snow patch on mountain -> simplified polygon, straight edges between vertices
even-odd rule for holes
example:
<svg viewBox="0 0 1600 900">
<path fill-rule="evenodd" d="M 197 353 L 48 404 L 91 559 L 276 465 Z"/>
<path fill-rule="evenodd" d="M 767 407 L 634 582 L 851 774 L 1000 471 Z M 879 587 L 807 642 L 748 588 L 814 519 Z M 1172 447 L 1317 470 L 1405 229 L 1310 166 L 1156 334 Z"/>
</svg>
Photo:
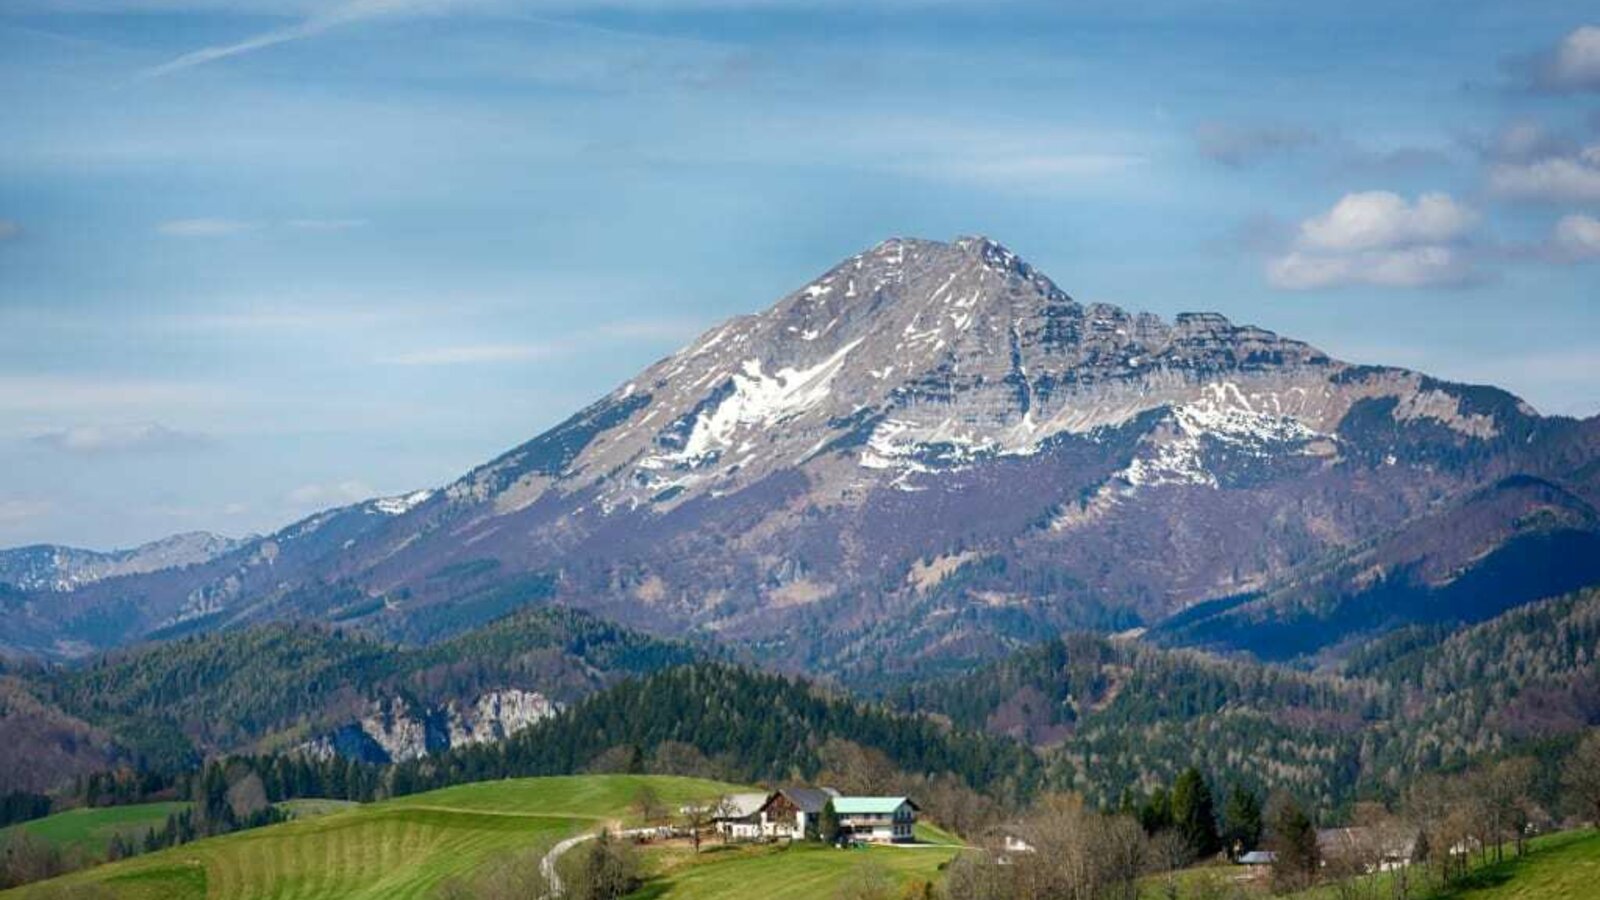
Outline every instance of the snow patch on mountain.
<svg viewBox="0 0 1600 900">
<path fill-rule="evenodd" d="M 1172 427 L 1165 437 L 1155 439 L 1153 456 L 1137 457 L 1117 475 L 1132 488 L 1169 484 L 1187 484 L 1219 488 L 1217 475 L 1207 467 L 1207 456 L 1212 446 L 1263 459 L 1286 453 L 1295 453 L 1318 438 L 1327 437 L 1293 417 L 1258 409 L 1233 381 L 1206 385 L 1197 401 L 1172 407 Z"/>
<path fill-rule="evenodd" d="M 847 344 L 821 362 L 806 368 L 785 367 L 768 376 L 760 359 L 748 359 L 730 377 L 732 391 L 711 409 L 701 410 L 681 451 L 645 460 L 645 468 L 686 463 L 691 464 L 710 458 L 720 450 L 733 447 L 740 432 L 753 426 L 770 427 L 791 419 L 822 404 L 829 396 L 831 382 L 841 369 L 849 353 L 860 343 L 858 339 Z"/>
<path fill-rule="evenodd" d="M 403 515 L 428 500 L 434 494 L 432 490 L 425 489 L 398 496 L 379 499 L 372 501 L 372 507 L 378 512 L 392 516 Z"/>
</svg>

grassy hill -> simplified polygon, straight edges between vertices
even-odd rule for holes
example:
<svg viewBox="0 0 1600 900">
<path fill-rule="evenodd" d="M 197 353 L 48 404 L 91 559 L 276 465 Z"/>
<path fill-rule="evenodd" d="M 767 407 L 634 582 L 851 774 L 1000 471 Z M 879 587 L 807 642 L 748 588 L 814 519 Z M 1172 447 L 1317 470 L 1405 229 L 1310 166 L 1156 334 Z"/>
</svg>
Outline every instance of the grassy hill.
<svg viewBox="0 0 1600 900">
<path fill-rule="evenodd" d="M 1433 895 L 1427 900 L 1540 900 L 1560 898 L 1600 897 L 1600 829 L 1550 835 L 1535 842 L 1532 853 L 1524 857 L 1487 865 L 1475 871 L 1459 885 Z"/>
<path fill-rule="evenodd" d="M 99 808 L 72 809 L 42 818 L 0 829 L 0 841 L 12 834 L 22 833 L 66 851 L 76 850 L 89 859 L 102 859 L 112 838 L 119 833 L 132 838 L 142 838 L 147 830 L 161 827 L 171 813 L 184 809 L 189 804 L 176 802 L 158 802 Z"/>
<path fill-rule="evenodd" d="M 327 898 L 428 898 L 446 878 L 468 873 L 486 859 L 500 852 L 546 846 L 561 838 L 631 818 L 629 807 L 640 788 L 648 784 L 670 808 L 692 800 L 706 800 L 737 787 L 712 781 L 665 776 L 604 775 L 521 779 L 464 785 L 205 840 L 91 869 L 8 893 L 7 898 L 44 897 L 65 886 L 97 885 L 119 898 L 177 900 L 208 898 L 298 900 Z"/>
</svg>

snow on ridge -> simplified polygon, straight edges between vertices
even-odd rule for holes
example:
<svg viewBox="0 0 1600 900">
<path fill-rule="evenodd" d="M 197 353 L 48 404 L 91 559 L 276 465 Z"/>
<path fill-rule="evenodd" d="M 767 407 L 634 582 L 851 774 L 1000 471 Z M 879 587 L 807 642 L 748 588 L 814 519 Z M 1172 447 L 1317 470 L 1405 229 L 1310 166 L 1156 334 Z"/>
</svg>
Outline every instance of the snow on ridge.
<svg viewBox="0 0 1600 900">
<path fill-rule="evenodd" d="M 378 512 L 392 516 L 398 516 L 406 513 L 428 500 L 435 493 L 430 489 L 425 489 L 398 496 L 378 499 L 372 501 L 372 508 Z"/>
<path fill-rule="evenodd" d="M 1172 417 L 1178 432 L 1172 439 L 1156 444 L 1154 456 L 1136 458 L 1117 475 L 1131 487 L 1171 484 L 1189 484 L 1216 488 L 1220 486 L 1216 475 L 1206 467 L 1204 438 L 1227 446 L 1231 449 L 1260 457 L 1271 455 L 1268 447 L 1281 447 L 1286 444 L 1303 444 L 1326 436 L 1291 416 L 1257 409 L 1235 383 L 1223 382 L 1206 385 L 1201 397 L 1193 402 L 1172 407 Z"/>
</svg>

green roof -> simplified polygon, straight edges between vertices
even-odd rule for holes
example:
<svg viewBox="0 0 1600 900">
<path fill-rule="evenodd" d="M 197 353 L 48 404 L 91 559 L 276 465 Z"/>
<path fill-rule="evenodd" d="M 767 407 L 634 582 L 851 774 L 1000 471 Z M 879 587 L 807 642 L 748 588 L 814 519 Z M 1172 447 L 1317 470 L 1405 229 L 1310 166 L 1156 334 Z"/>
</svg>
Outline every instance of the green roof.
<svg viewBox="0 0 1600 900">
<path fill-rule="evenodd" d="M 890 815 L 903 804 L 908 803 L 909 799 L 903 796 L 887 797 L 859 797 L 843 796 L 832 799 L 833 805 L 836 813 L 842 815 L 868 815 L 875 814 Z"/>
</svg>

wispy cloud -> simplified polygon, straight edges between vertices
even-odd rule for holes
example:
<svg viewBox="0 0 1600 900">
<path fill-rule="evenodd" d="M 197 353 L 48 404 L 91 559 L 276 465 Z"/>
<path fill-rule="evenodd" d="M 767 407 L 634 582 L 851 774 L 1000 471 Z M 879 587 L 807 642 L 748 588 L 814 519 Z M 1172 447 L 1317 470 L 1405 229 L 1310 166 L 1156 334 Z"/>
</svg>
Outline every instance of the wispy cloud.
<svg viewBox="0 0 1600 900">
<path fill-rule="evenodd" d="M 344 231 L 364 227 L 369 223 L 364 219 L 293 219 L 284 223 L 291 228 L 304 231 Z"/>
<path fill-rule="evenodd" d="M 91 455 L 137 452 L 165 452 L 193 450 L 208 445 L 211 440 L 205 435 L 173 429 L 155 422 L 80 425 L 40 434 L 31 439 L 38 445 L 62 452 Z"/>
<path fill-rule="evenodd" d="M 12 239 L 19 236 L 22 232 L 21 226 L 17 222 L 7 219 L 0 219 L 0 241 L 4 241 Z"/>
<path fill-rule="evenodd" d="M 599 338 L 623 341 L 638 340 L 664 340 L 689 341 L 705 330 L 707 323 L 703 321 L 683 319 L 640 319 L 618 321 L 599 326 L 587 333 Z"/>
<path fill-rule="evenodd" d="M 0 498 L 0 524 L 10 525 L 34 521 L 47 515 L 54 510 L 54 504 L 46 500 L 19 498 Z"/>
<path fill-rule="evenodd" d="M 255 228 L 253 223 L 238 220 L 218 218 L 190 218 L 186 219 L 171 220 L 157 224 L 156 231 L 160 234 L 173 237 L 194 238 L 219 237 L 237 234 Z"/>
<path fill-rule="evenodd" d="M 1346 195 L 1327 212 L 1302 221 L 1290 251 L 1268 261 L 1267 280 L 1276 287 L 1288 290 L 1311 290 L 1356 285 L 1415 287 L 1466 284 L 1478 278 L 1462 241 L 1481 219 L 1477 213 L 1445 194 L 1424 194 L 1412 203 L 1392 192 L 1372 191 Z"/>
<path fill-rule="evenodd" d="M 552 345 L 532 343 L 504 343 L 500 344 L 473 344 L 448 346 L 404 352 L 380 357 L 378 361 L 385 364 L 407 366 L 434 366 L 513 362 L 544 358 L 556 351 Z"/>
<path fill-rule="evenodd" d="M 381 364 L 407 366 L 440 366 L 507 363 L 548 359 L 572 354 L 603 345 L 640 341 L 657 342 L 661 341 L 686 342 L 704 330 L 705 322 L 671 319 L 640 319 L 618 321 L 574 332 L 558 340 L 535 343 L 468 343 L 418 349 L 379 356 L 376 361 Z"/>
<path fill-rule="evenodd" d="M 0 377 L 0 412 L 62 413 L 83 414 L 105 413 L 127 415 L 132 411 L 153 408 L 163 409 L 213 406 L 226 401 L 228 392 L 213 384 L 201 383 L 150 381 L 133 379 L 14 375 Z"/>
<path fill-rule="evenodd" d="M 1509 199 L 1551 203 L 1600 203 L 1600 144 L 1593 144 L 1580 150 L 1562 155 L 1547 155 L 1526 161 L 1497 163 L 1489 168 L 1488 183 L 1492 192 Z"/>
<path fill-rule="evenodd" d="M 307 484 L 294 488 L 285 495 L 285 501 L 295 507 L 324 507 L 358 502 L 376 496 L 377 492 L 367 484 L 359 480 L 346 480 L 335 483 L 319 484 Z"/>
<path fill-rule="evenodd" d="M 1600 260 L 1600 219 L 1584 214 L 1570 214 L 1561 218 L 1554 227 L 1549 246 L 1550 255 L 1558 262 L 1584 262 Z"/>
<path fill-rule="evenodd" d="M 232 43 L 209 46 L 181 55 L 162 64 L 145 69 L 141 74 L 146 78 L 159 78 L 184 70 L 291 42 L 311 38 L 341 27 L 375 19 L 436 14 L 467 5 L 471 0 L 346 0 L 312 13 L 296 24 L 256 34 Z"/>
<path fill-rule="evenodd" d="M 1198 151 L 1207 158 L 1224 165 L 1238 168 L 1258 163 L 1275 156 L 1287 155 L 1319 143 L 1319 137 L 1315 132 L 1298 126 L 1278 125 L 1242 125 L 1209 120 L 1196 126 L 1193 135 Z"/>
<path fill-rule="evenodd" d="M 296 306 L 261 306 L 233 312 L 188 312 L 156 317 L 153 321 L 159 328 L 192 331 L 228 331 L 255 332 L 265 330 L 312 330 L 347 329 L 392 322 L 403 316 L 412 316 L 413 310 L 398 310 L 393 307 L 378 309 L 360 309 L 316 308 Z"/>
</svg>

